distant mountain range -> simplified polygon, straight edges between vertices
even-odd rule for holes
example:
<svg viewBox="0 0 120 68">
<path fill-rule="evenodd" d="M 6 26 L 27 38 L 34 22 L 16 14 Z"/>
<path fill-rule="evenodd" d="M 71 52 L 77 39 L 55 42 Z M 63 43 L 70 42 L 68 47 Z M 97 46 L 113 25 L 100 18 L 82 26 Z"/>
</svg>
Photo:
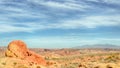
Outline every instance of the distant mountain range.
<svg viewBox="0 0 120 68">
<path fill-rule="evenodd" d="M 85 45 L 73 47 L 74 48 L 80 49 L 79 48 L 81 49 L 82 48 L 111 48 L 120 49 L 120 46 L 116 45 L 108 44 L 96 44 L 92 45 Z"/>
</svg>

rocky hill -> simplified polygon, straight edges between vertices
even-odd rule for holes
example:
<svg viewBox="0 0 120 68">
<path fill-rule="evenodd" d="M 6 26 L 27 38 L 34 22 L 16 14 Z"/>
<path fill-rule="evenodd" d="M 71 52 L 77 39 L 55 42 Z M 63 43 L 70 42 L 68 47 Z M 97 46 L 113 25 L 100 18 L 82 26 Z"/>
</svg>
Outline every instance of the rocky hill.
<svg viewBox="0 0 120 68">
<path fill-rule="evenodd" d="M 40 55 L 28 49 L 25 43 L 19 40 L 15 40 L 15 41 L 10 42 L 5 52 L 5 57 L 2 57 L 0 60 L 1 60 L 0 63 L 1 63 L 0 68 L 45 68 L 46 64 L 46 62 L 44 58 Z"/>
</svg>

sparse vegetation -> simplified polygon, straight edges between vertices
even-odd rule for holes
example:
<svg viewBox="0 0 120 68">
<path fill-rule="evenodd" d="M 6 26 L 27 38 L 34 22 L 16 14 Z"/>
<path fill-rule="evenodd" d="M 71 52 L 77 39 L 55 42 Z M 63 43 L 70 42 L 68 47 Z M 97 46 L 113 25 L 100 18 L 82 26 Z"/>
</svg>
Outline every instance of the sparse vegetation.
<svg viewBox="0 0 120 68">
<path fill-rule="evenodd" d="M 2 65 L 6 65 L 5 61 L 3 64 L 2 62 Z"/>
<path fill-rule="evenodd" d="M 12 63 L 15 65 L 17 65 L 17 62 Z"/>
<path fill-rule="evenodd" d="M 61 49 L 57 50 L 56 48 L 56 50 L 52 49 L 54 50 L 49 50 L 49 48 L 46 52 L 46 50 L 41 52 L 40 53 L 40 49 L 36 49 L 38 50 L 37 52 L 43 56 L 44 56 L 47 62 L 47 64 L 46 68 L 119 68 L 120 66 L 120 51 L 118 50 L 108 50 L 110 51 L 99 49 L 81 49 L 83 50 L 77 49 L 76 50 L 74 49 L 75 50 L 69 49 Z M 42 67 L 38 65 L 34 66 L 35 65 L 31 66 L 23 65 L 14 60 L 8 60 L 4 57 L 1 57 L 0 60 L 0 68 L 44 68 L 46 67 Z M 34 50 L 36 51 L 37 50 L 35 49 L 31 49 Z M 5 55 L 0 55 L 3 56 Z"/>
</svg>

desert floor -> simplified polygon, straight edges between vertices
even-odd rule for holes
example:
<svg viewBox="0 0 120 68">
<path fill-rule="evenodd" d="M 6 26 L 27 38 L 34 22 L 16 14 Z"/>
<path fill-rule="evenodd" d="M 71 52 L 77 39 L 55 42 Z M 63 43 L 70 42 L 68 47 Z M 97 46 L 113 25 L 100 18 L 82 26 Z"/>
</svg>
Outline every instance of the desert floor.
<svg viewBox="0 0 120 68">
<path fill-rule="evenodd" d="M 4 54 L 5 50 L 5 48 L 0 48 L 0 68 L 120 68 L 120 49 L 96 49 L 98 48 L 94 49 L 47 49 L 35 48 L 31 48 L 31 50 L 39 54 L 43 57 L 44 57 L 47 63 L 47 66 L 43 67 L 39 66 L 26 66 L 16 62 L 20 60 L 11 59 L 13 60 L 9 59 L 11 58 L 6 58 Z"/>
</svg>

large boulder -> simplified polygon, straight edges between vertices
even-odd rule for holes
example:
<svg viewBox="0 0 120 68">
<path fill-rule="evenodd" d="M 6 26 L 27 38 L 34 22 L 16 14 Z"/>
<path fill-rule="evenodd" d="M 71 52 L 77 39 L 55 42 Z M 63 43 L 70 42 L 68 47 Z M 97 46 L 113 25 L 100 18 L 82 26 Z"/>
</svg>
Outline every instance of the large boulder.
<svg viewBox="0 0 120 68">
<path fill-rule="evenodd" d="M 41 55 L 37 54 L 34 52 L 29 50 L 24 42 L 19 40 L 15 40 L 15 41 L 10 42 L 6 51 L 5 54 L 7 57 L 17 58 L 23 60 L 28 61 L 30 65 L 34 64 L 38 65 L 38 64 L 42 65 L 46 65 L 46 61 L 45 60 Z"/>
</svg>

